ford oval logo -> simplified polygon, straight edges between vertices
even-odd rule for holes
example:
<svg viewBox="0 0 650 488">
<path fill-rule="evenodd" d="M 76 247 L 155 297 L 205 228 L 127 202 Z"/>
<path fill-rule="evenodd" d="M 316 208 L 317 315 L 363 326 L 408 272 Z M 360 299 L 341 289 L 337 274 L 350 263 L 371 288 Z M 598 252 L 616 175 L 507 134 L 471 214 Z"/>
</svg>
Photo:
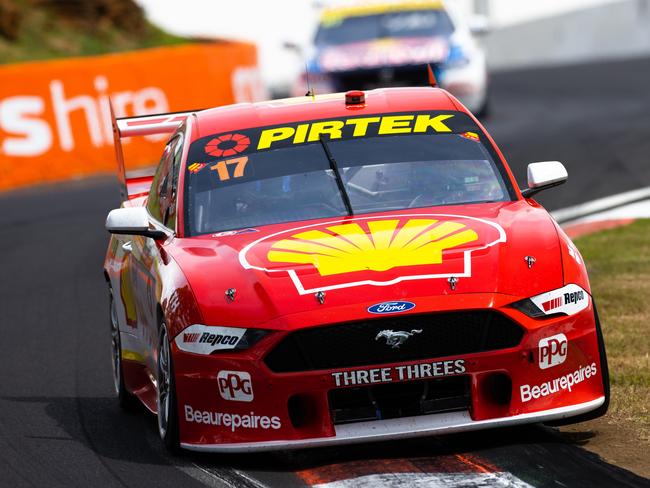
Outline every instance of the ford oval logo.
<svg viewBox="0 0 650 488">
<path fill-rule="evenodd" d="M 391 301 L 387 302 L 383 302 L 372 306 L 367 309 L 369 313 L 378 314 L 385 314 L 406 312 L 415 308 L 416 304 L 411 302 L 405 301 Z"/>
</svg>

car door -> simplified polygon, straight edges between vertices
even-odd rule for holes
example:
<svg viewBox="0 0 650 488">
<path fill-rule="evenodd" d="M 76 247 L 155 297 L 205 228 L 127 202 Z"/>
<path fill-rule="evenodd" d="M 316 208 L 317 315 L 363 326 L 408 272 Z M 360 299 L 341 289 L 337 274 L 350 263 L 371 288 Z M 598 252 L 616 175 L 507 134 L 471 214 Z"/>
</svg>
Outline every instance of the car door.
<svg viewBox="0 0 650 488">
<path fill-rule="evenodd" d="M 164 244 L 142 236 L 134 236 L 131 242 L 132 257 L 129 273 L 131 278 L 137 319 L 137 335 L 142 347 L 142 354 L 148 367 L 155 371 L 155 359 L 152 352 L 156 350 L 158 338 L 158 319 L 157 304 L 161 293 L 162 285 L 159 271 L 161 264 L 160 247 Z M 183 135 L 179 133 L 172 137 L 166 146 L 152 183 L 146 206 L 153 220 L 166 227 L 173 232 L 176 226 L 176 201 L 178 178 L 183 142 Z"/>
</svg>

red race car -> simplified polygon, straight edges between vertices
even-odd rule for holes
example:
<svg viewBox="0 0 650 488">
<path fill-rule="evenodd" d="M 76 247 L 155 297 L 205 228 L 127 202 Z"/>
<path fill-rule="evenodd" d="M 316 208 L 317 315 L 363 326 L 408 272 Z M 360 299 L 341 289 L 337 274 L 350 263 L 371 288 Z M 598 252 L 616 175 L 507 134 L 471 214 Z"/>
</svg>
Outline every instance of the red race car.
<svg viewBox="0 0 650 488">
<path fill-rule="evenodd" d="M 104 268 L 109 290 L 115 389 L 125 408 L 138 400 L 158 416 L 159 433 L 167 447 L 212 452 L 260 451 L 404 438 L 538 422 L 574 422 L 604 414 L 609 402 L 609 380 L 602 334 L 584 263 L 575 245 L 531 195 L 566 181 L 567 172 L 559 162 L 534 163 L 528 167 L 528 188 L 520 190 L 500 151 L 480 123 L 450 94 L 437 88 L 396 88 L 230 106 L 188 113 L 113 120 L 124 203 L 109 214 L 105 225 L 111 236 Z M 153 177 L 125 175 L 120 137 L 172 133 Z"/>
</svg>

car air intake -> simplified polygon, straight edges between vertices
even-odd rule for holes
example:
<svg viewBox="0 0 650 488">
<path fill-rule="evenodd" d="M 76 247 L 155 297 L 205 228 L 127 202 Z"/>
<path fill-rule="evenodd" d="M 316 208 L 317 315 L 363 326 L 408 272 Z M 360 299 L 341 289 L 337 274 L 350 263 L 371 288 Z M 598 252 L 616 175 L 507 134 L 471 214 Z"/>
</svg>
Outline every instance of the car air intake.
<svg viewBox="0 0 650 488">
<path fill-rule="evenodd" d="M 439 358 L 504 349 L 517 346 L 521 342 L 524 333 L 520 326 L 500 313 L 489 310 L 397 316 L 310 328 L 291 332 L 271 350 L 264 360 L 266 364 L 273 372 L 282 373 L 345 368 Z M 418 330 L 398 347 L 391 347 L 380 334 L 383 330 L 412 332 Z"/>
<path fill-rule="evenodd" d="M 470 384 L 468 375 L 449 378 L 393 383 L 360 387 L 331 390 L 328 395 L 330 414 L 334 424 L 388 419 L 462 410 L 468 410 L 471 405 Z"/>
</svg>

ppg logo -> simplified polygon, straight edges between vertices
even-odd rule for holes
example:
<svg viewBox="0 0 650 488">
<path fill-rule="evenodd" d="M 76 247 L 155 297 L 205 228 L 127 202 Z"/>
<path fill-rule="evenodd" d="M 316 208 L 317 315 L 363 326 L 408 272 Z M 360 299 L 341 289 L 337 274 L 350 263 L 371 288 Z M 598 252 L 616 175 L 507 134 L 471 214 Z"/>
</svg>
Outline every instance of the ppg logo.
<svg viewBox="0 0 650 488">
<path fill-rule="evenodd" d="M 251 377 L 248 372 L 230 371 L 220 371 L 217 376 L 219 391 L 221 397 L 226 400 L 230 400 L 246 402 L 251 402 L 254 398 Z"/>
<path fill-rule="evenodd" d="M 540 369 L 546 369 L 561 364 L 566 360 L 568 348 L 568 340 L 564 334 L 559 334 L 539 340 L 539 365 Z"/>
</svg>

